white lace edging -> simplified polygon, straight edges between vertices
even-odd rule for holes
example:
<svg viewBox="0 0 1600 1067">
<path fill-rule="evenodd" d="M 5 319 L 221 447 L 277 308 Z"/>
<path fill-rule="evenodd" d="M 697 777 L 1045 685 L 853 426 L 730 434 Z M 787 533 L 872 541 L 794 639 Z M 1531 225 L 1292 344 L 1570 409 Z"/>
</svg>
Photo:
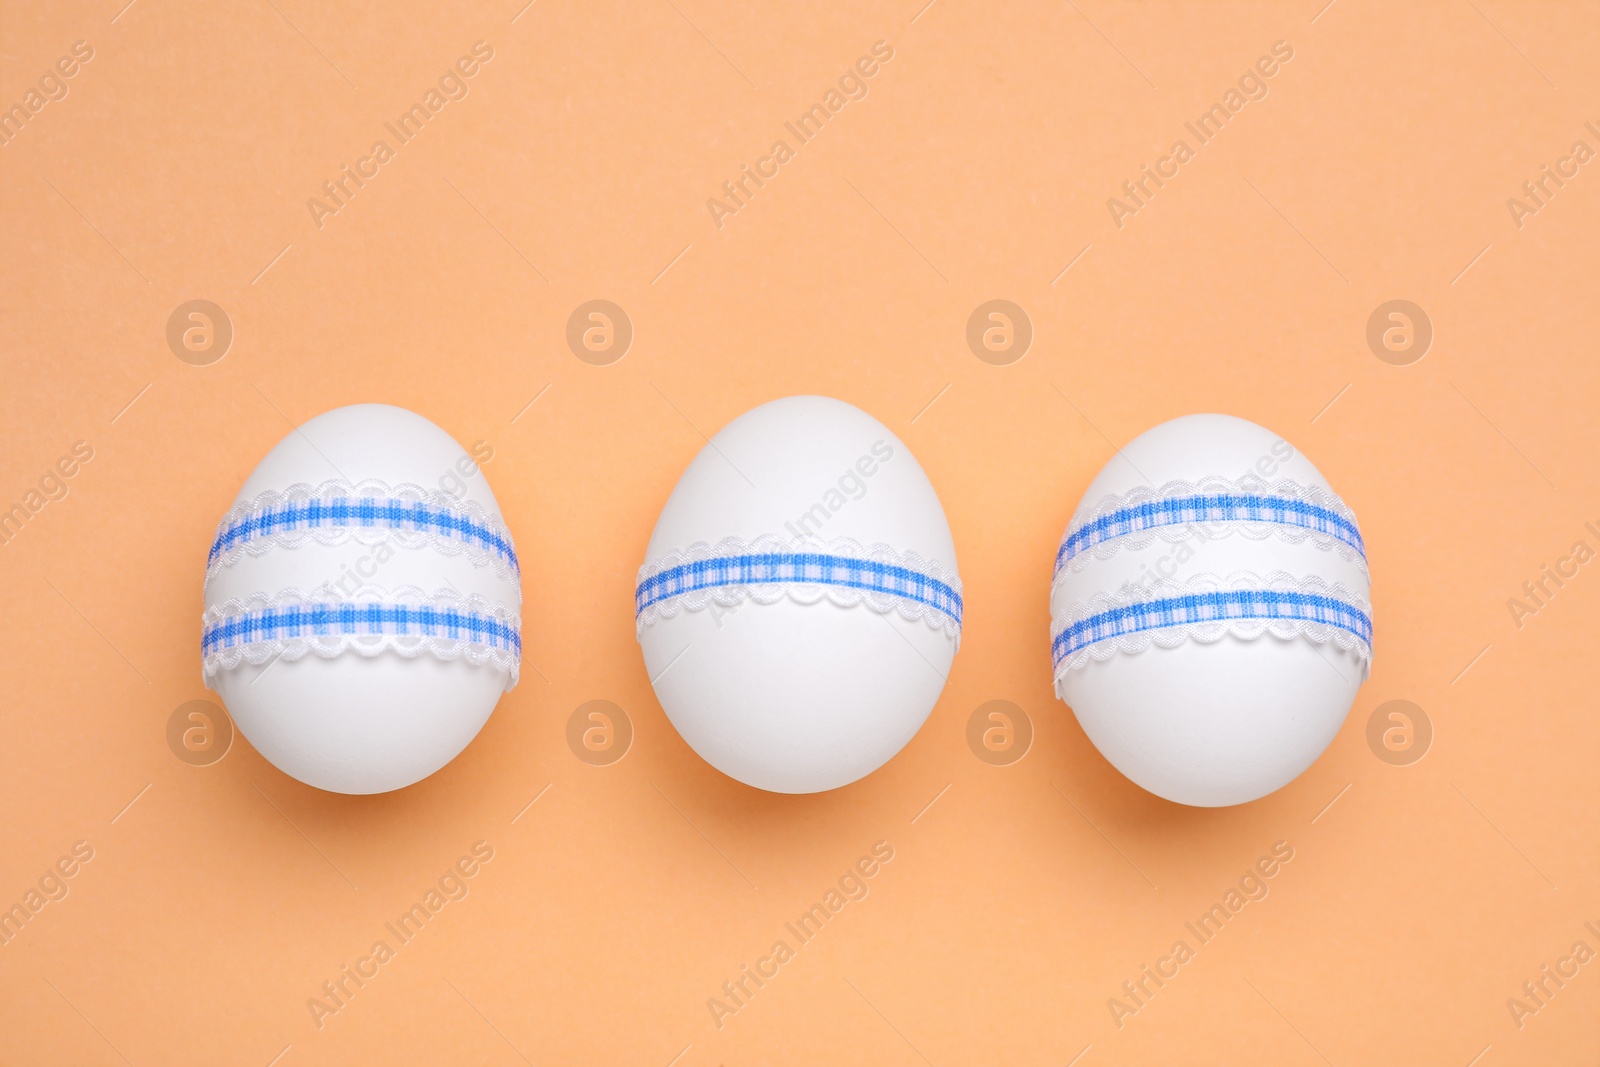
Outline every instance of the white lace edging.
<svg viewBox="0 0 1600 1067">
<path fill-rule="evenodd" d="M 1268 521 L 1240 520 L 1197 520 L 1116 536 L 1081 549 L 1054 572 L 1055 580 L 1068 573 L 1079 573 L 1094 560 L 1107 560 L 1124 549 L 1144 549 L 1159 540 L 1175 544 L 1198 536 L 1194 528 L 1199 527 L 1205 541 L 1223 538 L 1235 532 L 1255 541 L 1275 538 L 1295 545 L 1309 540 L 1318 549 L 1337 552 L 1346 561 L 1357 562 L 1365 572 L 1368 563 L 1363 553 L 1344 540 L 1323 531 Z M 1259 495 L 1292 500 L 1332 511 L 1359 531 L 1359 524 L 1352 510 L 1335 494 L 1320 487 L 1283 479 L 1272 482 L 1251 473 L 1237 478 L 1209 476 L 1194 482 L 1178 479 L 1166 482 L 1158 489 L 1139 485 L 1126 493 L 1107 495 L 1089 512 L 1072 520 L 1058 541 L 1059 546 L 1079 530 L 1120 511 L 1148 503 L 1181 497 L 1233 493 Z"/>
<path fill-rule="evenodd" d="M 392 484 L 371 478 L 355 484 L 345 479 L 330 479 L 314 487 L 307 483 L 296 483 L 283 490 L 265 490 L 250 500 L 232 507 L 217 525 L 216 536 L 246 520 L 291 505 L 317 500 L 330 503 L 336 500 L 395 500 L 408 504 L 423 504 L 461 516 L 503 541 L 510 551 L 510 557 L 482 544 L 433 530 L 412 530 L 383 526 L 325 526 L 284 529 L 237 541 L 208 560 L 206 583 L 222 567 L 230 566 L 245 555 L 260 556 L 281 547 L 294 548 L 309 542 L 332 546 L 352 542 L 368 546 L 386 543 L 409 549 L 431 546 L 445 555 L 465 555 L 476 566 L 493 566 L 503 577 L 518 580 L 513 538 L 505 523 L 476 501 L 461 499 L 442 489 L 427 489 L 412 483 Z"/>
<path fill-rule="evenodd" d="M 1317 530 L 1275 523 L 1244 520 L 1220 520 L 1161 527 L 1115 538 L 1081 550 L 1056 571 L 1052 583 L 1052 590 L 1069 576 L 1080 573 L 1094 562 L 1110 559 L 1122 551 L 1146 549 L 1160 540 L 1175 545 L 1192 539 L 1202 544 L 1226 538 L 1236 533 L 1247 539 L 1258 541 L 1273 539 L 1296 545 L 1308 542 L 1315 548 L 1336 554 L 1344 561 L 1354 563 L 1365 573 L 1368 569 L 1367 560 L 1360 552 L 1343 540 Z"/>
<path fill-rule="evenodd" d="M 794 538 L 765 533 L 749 540 L 730 536 L 714 544 L 699 541 L 683 550 L 672 550 L 646 561 L 638 570 L 637 587 L 674 568 L 707 560 L 750 554 L 812 552 L 902 568 L 941 582 L 955 593 L 954 615 L 945 609 L 898 592 L 798 580 L 766 583 L 720 585 L 674 593 L 646 606 L 636 614 L 636 636 L 659 619 L 675 617 L 680 610 L 699 611 L 715 606 L 732 609 L 746 602 L 769 605 L 786 599 L 805 606 L 825 600 L 842 607 L 863 605 L 881 614 L 896 614 L 910 621 L 921 621 L 933 629 L 942 630 L 959 648 L 962 587 L 956 570 L 911 550 L 902 551 L 880 542 L 866 545 L 847 537 L 826 541 L 815 538 Z"/>
<path fill-rule="evenodd" d="M 1125 493 L 1106 495 L 1092 510 L 1070 525 L 1069 530 L 1089 524 L 1114 512 L 1141 504 L 1174 497 L 1234 493 L 1270 496 L 1294 500 L 1333 511 L 1353 525 L 1358 525 L 1354 513 L 1337 494 L 1318 486 L 1305 484 L 1285 478 L 1272 483 L 1255 474 L 1248 473 L 1240 477 L 1207 476 L 1195 481 L 1176 479 L 1166 482 L 1158 489 L 1143 485 L 1137 486 Z"/>
<path fill-rule="evenodd" d="M 1319 645 L 1331 644 L 1357 657 L 1363 681 L 1370 673 L 1372 646 L 1366 639 L 1339 626 L 1310 619 L 1288 618 L 1240 618 L 1189 622 L 1109 636 L 1072 651 L 1055 666 L 1054 681 L 1059 696 L 1065 675 L 1092 662 L 1104 662 L 1120 654 L 1137 654 L 1151 647 L 1172 648 L 1191 641 L 1208 645 L 1227 637 L 1251 642 L 1267 635 L 1283 640 L 1305 639 Z M 1266 590 L 1326 597 L 1342 602 L 1364 615 L 1370 627 L 1372 609 L 1369 600 L 1336 581 L 1331 583 L 1313 574 L 1298 578 L 1280 570 L 1263 576 L 1250 572 L 1235 572 L 1224 578 L 1214 574 L 1198 574 L 1185 581 L 1159 580 L 1143 591 L 1095 594 L 1089 601 L 1077 601 L 1053 615 L 1051 626 L 1052 649 L 1059 634 L 1068 627 L 1106 612 L 1176 596 L 1234 590 Z"/>
<path fill-rule="evenodd" d="M 390 653 L 409 659 L 426 654 L 447 662 L 462 658 L 475 666 L 488 666 L 505 674 L 507 692 L 517 684 L 520 674 L 520 617 L 515 610 L 475 593 L 464 595 L 448 588 L 429 594 L 412 585 L 391 591 L 367 584 L 347 597 L 328 584 L 311 591 L 288 589 L 274 595 L 254 593 L 245 598 L 233 598 L 207 607 L 202 616 L 202 641 L 215 625 L 263 612 L 303 606 L 335 604 L 425 607 L 469 613 L 500 626 L 517 636 L 515 645 L 433 633 L 347 633 L 257 638 L 202 654 L 202 683 L 213 689 L 215 675 L 247 663 L 258 666 L 274 659 L 297 660 L 311 654 L 328 660 L 350 652 L 368 659 Z"/>
</svg>

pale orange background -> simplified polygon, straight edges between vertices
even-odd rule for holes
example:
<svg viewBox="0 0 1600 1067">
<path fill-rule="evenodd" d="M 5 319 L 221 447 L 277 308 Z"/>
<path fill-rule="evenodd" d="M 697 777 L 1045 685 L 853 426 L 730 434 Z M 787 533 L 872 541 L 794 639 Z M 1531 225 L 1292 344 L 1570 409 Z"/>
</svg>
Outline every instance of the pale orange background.
<svg viewBox="0 0 1600 1067">
<path fill-rule="evenodd" d="M 96 56 L 0 155 L 1 503 L 10 506 L 80 438 L 96 457 L 1 553 L 5 710 L 0 725 L 0 903 L 10 905 L 78 839 L 96 856 L 0 955 L 0 1062 L 20 1064 L 815 1064 L 1574 1064 L 1600 1058 L 1600 964 L 1591 964 L 1519 1031 L 1505 1002 L 1600 920 L 1599 566 L 1590 565 L 1519 631 L 1505 602 L 1600 519 L 1595 408 L 1600 164 L 1591 164 L 1518 229 L 1505 202 L 1600 120 L 1600 14 L 1577 3 L 1014 4 L 740 4 L 701 0 L 378 5 L 104 2 L 6 6 L 0 24 L 0 100 L 8 106 L 80 38 Z M 246 474 L 293 423 L 363 400 L 403 405 L 496 452 L 486 469 L 525 560 L 527 670 L 473 745 L 434 778 L 393 795 L 349 799 L 300 786 L 240 741 L 212 767 L 180 763 L 164 740 L 172 709 L 202 696 L 197 648 L 205 547 Z M 655 702 L 632 631 L 631 584 L 659 507 L 705 436 L 755 404 L 799 391 L 831 394 L 870 410 L 913 448 L 946 504 L 968 597 L 964 640 L 942 699 L 913 743 L 868 780 L 819 797 L 766 796 L 718 775 L 684 746 Z M 1047 577 L 1061 527 L 1114 445 L 1171 416 L 1226 411 L 1267 424 L 1313 458 L 1358 513 L 1370 548 L 1377 627 L 1375 670 L 1327 754 L 1277 795 L 1233 810 L 1186 810 L 1144 794 L 1103 761 L 1049 687 Z M 896 851 L 870 887 L 720 1030 L 705 1003 L 878 839 Z M 305 1003 L 480 838 L 496 853 L 456 902 L 319 1030 Z M 1297 850 L 1270 888 L 1120 1030 L 1106 1003 L 1279 839 Z M 704 204 L 880 38 L 896 50 L 869 87 L 719 231 Z M 1119 230 L 1105 203 L 1279 39 L 1296 55 L 1180 176 Z M 495 58 L 345 209 L 316 228 L 304 204 L 480 38 Z M 589 367 L 565 348 L 567 315 L 591 297 L 622 304 L 637 336 L 621 363 Z M 1426 308 L 1437 337 L 1421 363 L 1390 367 L 1365 347 L 1368 314 L 1397 296 Z M 180 363 L 163 339 L 168 314 L 193 297 L 224 306 L 238 335 L 215 366 Z M 971 309 L 997 296 L 1024 306 L 1037 335 L 1013 366 L 980 363 L 963 340 Z M 567 716 L 594 697 L 626 708 L 637 737 L 621 762 L 592 768 L 566 747 Z M 967 717 L 991 698 L 1019 703 L 1037 732 L 1025 759 L 992 768 L 967 749 Z M 1374 707 L 1403 697 L 1434 722 L 1433 750 L 1408 768 L 1380 763 L 1364 737 Z"/>
</svg>

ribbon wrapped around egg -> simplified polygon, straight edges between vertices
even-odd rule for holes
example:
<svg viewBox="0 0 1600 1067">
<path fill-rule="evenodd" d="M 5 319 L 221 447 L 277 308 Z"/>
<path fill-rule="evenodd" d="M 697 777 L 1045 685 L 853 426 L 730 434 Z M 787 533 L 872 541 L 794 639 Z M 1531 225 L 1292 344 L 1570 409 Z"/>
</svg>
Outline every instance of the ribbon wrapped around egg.
<svg viewBox="0 0 1600 1067">
<path fill-rule="evenodd" d="M 501 694 L 517 682 L 522 654 L 520 568 L 512 538 L 478 464 L 440 428 L 410 411 L 383 405 L 359 405 L 326 412 L 291 433 L 258 466 L 221 522 L 208 552 L 201 634 L 202 677 L 224 700 L 240 729 L 266 758 L 294 777 L 328 790 L 357 793 L 380 792 L 410 784 L 442 767 L 478 733 Z"/>
<path fill-rule="evenodd" d="M 1091 740 L 1116 767 L 1150 791 L 1188 805 L 1215 806 L 1249 801 L 1277 789 L 1302 772 L 1333 739 L 1371 665 L 1373 627 L 1365 543 L 1353 513 L 1306 458 L 1264 428 L 1230 416 L 1194 415 L 1159 425 L 1120 450 L 1085 493 L 1056 553 L 1051 592 L 1051 652 L 1056 693 L 1070 704 Z"/>
<path fill-rule="evenodd" d="M 713 437 L 689 466 L 663 508 L 635 585 L 635 624 L 650 678 L 667 715 L 687 743 L 712 765 L 738 780 L 770 791 L 803 793 L 840 787 L 877 769 L 910 741 L 937 701 L 959 642 L 963 604 L 948 525 L 934 489 L 906 446 L 876 419 L 843 401 L 802 395 L 771 402 L 742 415 Z"/>
</svg>

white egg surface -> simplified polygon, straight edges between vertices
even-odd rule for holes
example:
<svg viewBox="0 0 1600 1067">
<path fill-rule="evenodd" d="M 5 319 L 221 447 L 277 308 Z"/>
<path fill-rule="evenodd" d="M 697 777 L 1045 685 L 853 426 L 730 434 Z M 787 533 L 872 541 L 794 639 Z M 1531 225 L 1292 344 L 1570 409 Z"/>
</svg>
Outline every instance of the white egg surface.
<svg viewBox="0 0 1600 1067">
<path fill-rule="evenodd" d="M 1083 496 L 1057 552 L 1051 593 L 1052 655 L 1056 688 L 1099 751 L 1129 779 L 1159 796 L 1193 806 L 1225 806 L 1253 800 L 1277 790 L 1308 768 L 1337 734 L 1371 666 L 1372 616 L 1366 550 L 1354 515 L 1312 463 L 1275 433 L 1240 418 L 1206 414 L 1173 419 L 1140 435 L 1107 464 Z"/>
<path fill-rule="evenodd" d="M 502 694 L 517 681 L 521 655 L 521 582 L 514 544 L 477 459 L 431 421 L 399 407 L 365 403 L 325 412 L 289 433 L 253 471 L 219 526 L 208 556 L 201 641 L 204 681 L 220 695 L 241 732 L 268 761 L 303 782 L 331 791 L 356 794 L 384 792 L 415 783 L 448 763 L 477 735 Z"/>
<path fill-rule="evenodd" d="M 959 640 L 962 602 L 951 533 L 937 494 L 908 448 L 878 420 L 841 400 L 797 395 L 758 406 L 725 426 L 690 463 L 663 508 L 639 572 L 635 602 L 637 631 L 650 678 L 666 714 L 685 741 L 711 765 L 739 781 L 773 792 L 811 793 L 846 785 L 874 771 L 902 749 L 928 717 L 945 684 Z"/>
</svg>

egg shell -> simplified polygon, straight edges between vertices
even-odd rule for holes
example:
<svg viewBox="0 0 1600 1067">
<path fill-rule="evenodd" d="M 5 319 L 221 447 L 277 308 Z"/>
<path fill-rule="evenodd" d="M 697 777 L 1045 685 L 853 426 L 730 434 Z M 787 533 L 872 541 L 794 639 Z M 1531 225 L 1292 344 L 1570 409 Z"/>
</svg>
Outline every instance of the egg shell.
<svg viewBox="0 0 1600 1067">
<path fill-rule="evenodd" d="M 1152 647 L 1069 670 L 1057 686 L 1095 747 L 1128 778 L 1156 795 L 1192 806 L 1226 806 L 1257 799 L 1286 785 L 1312 764 L 1338 733 L 1364 677 L 1364 668 L 1352 652 L 1304 638 L 1285 639 L 1266 634 L 1250 641 L 1231 636 L 1206 644 L 1189 641 L 1172 648 Z M 1285 478 L 1333 492 L 1326 478 L 1304 455 L 1269 430 L 1236 416 L 1202 414 L 1173 419 L 1140 435 L 1111 459 L 1086 491 L 1073 518 L 1091 513 L 1106 497 L 1175 480 L 1194 482 L 1217 476 L 1235 478 L 1251 472 L 1272 482 Z M 1174 562 L 1174 544 L 1158 539 L 1146 547 L 1130 547 L 1058 578 L 1051 591 L 1052 617 L 1068 605 L 1148 579 L 1153 569 L 1180 582 L 1194 575 L 1282 571 L 1295 576 L 1318 575 L 1368 599 L 1370 578 L 1361 563 L 1306 540 L 1296 544 L 1277 536 L 1255 539 L 1236 534 L 1199 543 L 1190 559 Z"/>
<path fill-rule="evenodd" d="M 930 714 L 951 667 L 957 642 L 942 628 L 859 604 L 846 607 L 826 599 L 810 604 L 788 599 L 685 611 L 645 624 L 639 637 L 649 675 L 667 716 L 687 743 L 713 766 L 742 782 L 774 792 L 809 793 L 843 786 L 875 770 L 902 749 Z M 703 542 L 809 533 L 828 542 L 842 537 L 914 552 L 954 570 L 955 552 L 948 524 L 934 488 L 906 445 L 875 418 L 847 403 L 826 397 L 796 396 L 770 402 L 745 413 L 718 432 L 689 465 L 664 506 L 646 551 L 647 560 Z"/>
<path fill-rule="evenodd" d="M 346 653 L 330 659 L 314 655 L 222 670 L 212 680 L 240 731 L 267 760 L 299 780 L 329 791 L 356 794 L 385 792 L 418 782 L 449 762 L 479 733 L 506 687 L 506 674 L 487 666 L 423 655 L 407 658 L 394 653 L 369 657 Z M 461 445 L 428 419 L 397 406 L 365 404 L 332 409 L 292 431 L 268 453 L 241 488 L 234 506 L 254 500 L 262 492 L 341 479 L 358 484 L 369 479 L 443 490 L 480 506 L 497 521 L 502 515 L 484 474 Z M 354 540 L 339 544 L 306 543 L 241 557 L 211 573 L 206 592 L 207 607 L 256 592 L 275 593 L 292 587 L 307 591 L 355 577 L 364 585 L 475 593 L 517 609 L 520 603 L 520 579 L 474 561 L 466 554 L 448 555 L 426 546 L 393 548 L 391 555 Z"/>
</svg>

